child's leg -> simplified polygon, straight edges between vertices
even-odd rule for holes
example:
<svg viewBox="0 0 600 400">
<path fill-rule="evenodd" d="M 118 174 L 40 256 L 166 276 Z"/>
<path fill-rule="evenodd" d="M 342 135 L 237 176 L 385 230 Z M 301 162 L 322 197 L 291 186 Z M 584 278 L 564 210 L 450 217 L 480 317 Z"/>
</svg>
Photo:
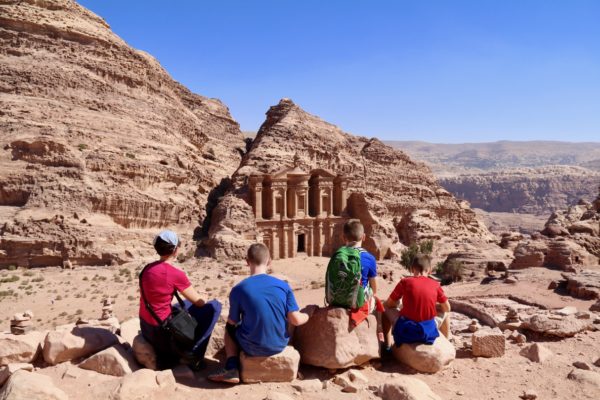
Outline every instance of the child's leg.
<svg viewBox="0 0 600 400">
<path fill-rule="evenodd" d="M 382 322 L 384 338 L 386 346 L 391 347 L 393 344 L 392 329 L 399 315 L 399 310 L 395 308 L 386 308 L 386 309 L 383 315 Z"/>
</svg>

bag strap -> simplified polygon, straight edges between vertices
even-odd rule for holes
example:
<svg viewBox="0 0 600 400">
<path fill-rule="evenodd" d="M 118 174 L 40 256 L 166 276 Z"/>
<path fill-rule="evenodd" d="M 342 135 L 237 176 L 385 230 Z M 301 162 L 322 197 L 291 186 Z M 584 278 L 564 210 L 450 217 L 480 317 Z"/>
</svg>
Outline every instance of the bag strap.
<svg viewBox="0 0 600 400">
<path fill-rule="evenodd" d="M 151 266 L 153 264 L 147 264 L 141 272 L 140 271 L 139 278 L 139 283 L 141 296 L 145 306 L 148 311 L 154 319 L 155 319 L 159 326 L 161 326 L 165 323 L 158 316 L 153 309 L 150 304 L 147 300 L 145 296 L 142 281 L 142 277 L 147 268 Z M 181 303 L 181 301 L 178 295 L 177 296 L 178 299 Z"/>
</svg>

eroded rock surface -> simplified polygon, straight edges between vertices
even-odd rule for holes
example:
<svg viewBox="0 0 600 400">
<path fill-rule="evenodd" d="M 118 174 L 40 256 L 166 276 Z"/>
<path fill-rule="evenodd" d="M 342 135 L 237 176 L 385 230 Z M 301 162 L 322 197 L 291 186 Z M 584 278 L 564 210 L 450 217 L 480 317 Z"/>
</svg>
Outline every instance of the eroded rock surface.
<svg viewBox="0 0 600 400">
<path fill-rule="evenodd" d="M 0 5 L 0 91 L 2 95 L 2 117 L 0 123 L 0 200 L 3 225 L 0 229 L 0 265 L 61 266 L 67 260 L 73 265 L 102 265 L 129 260 L 145 247 L 149 236 L 138 230 L 171 226 L 189 234 L 206 215 L 205 208 L 210 192 L 237 169 L 245 145 L 238 125 L 220 101 L 196 95 L 172 79 L 156 60 L 146 53 L 133 49 L 112 32 L 104 20 L 71 0 L 19 1 L 1 0 Z"/>
<path fill-rule="evenodd" d="M 334 369 L 343 368 L 362 364 L 372 359 L 379 358 L 379 342 L 377 338 L 377 324 L 375 316 L 371 315 L 355 328 L 351 328 L 348 310 L 341 308 L 318 308 L 307 323 L 296 328 L 294 338 L 294 345 L 300 354 L 302 363 L 310 365 Z"/>
</svg>

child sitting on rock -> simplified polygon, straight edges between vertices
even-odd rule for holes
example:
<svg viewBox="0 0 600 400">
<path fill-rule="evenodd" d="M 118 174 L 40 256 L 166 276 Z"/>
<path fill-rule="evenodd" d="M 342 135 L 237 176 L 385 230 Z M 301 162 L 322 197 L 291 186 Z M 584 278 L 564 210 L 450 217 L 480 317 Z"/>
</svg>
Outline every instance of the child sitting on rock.
<svg viewBox="0 0 600 400">
<path fill-rule="evenodd" d="M 414 276 L 404 278 L 399 282 L 385 303 L 385 319 L 386 323 L 384 327 L 387 342 L 390 343 L 390 329 L 393 336 L 395 345 L 399 346 L 403 343 L 421 343 L 432 344 L 439 335 L 440 330 L 445 337 L 449 336 L 449 318 L 450 306 L 447 298 L 439 283 L 435 280 L 428 277 L 427 275 L 431 268 L 431 259 L 429 255 L 419 254 L 414 259 L 410 269 Z M 438 317 L 436 304 L 439 304 L 443 316 Z M 400 300 L 403 301 L 399 310 Z"/>
<path fill-rule="evenodd" d="M 221 304 L 215 300 L 205 302 L 191 284 L 185 272 L 169 263 L 176 256 L 180 245 L 179 239 L 176 233 L 168 230 L 163 230 L 154 238 L 154 247 L 160 259 L 145 266 L 139 277 L 140 292 L 141 296 L 139 308 L 140 326 L 143 337 L 152 344 L 156 352 L 158 369 L 167 369 L 176 366 L 181 360 L 194 369 L 201 369 L 204 363 L 204 356 L 213 330 L 221 311 Z M 172 301 L 176 291 L 180 293 L 192 304 L 187 310 L 197 323 L 194 333 L 195 343 L 183 346 L 174 339 L 170 331 L 165 328 L 165 324 L 173 314 Z"/>
<path fill-rule="evenodd" d="M 270 264 L 269 249 L 263 244 L 257 243 L 250 246 L 247 253 L 247 263 L 250 268 L 251 276 L 238 283 L 231 291 L 229 296 L 230 302 L 230 307 L 225 336 L 225 348 L 227 359 L 224 368 L 208 377 L 211 381 L 231 383 L 240 383 L 239 370 L 240 366 L 239 355 L 240 350 L 251 356 L 271 356 L 282 352 L 288 344 L 289 339 L 288 328 L 288 323 L 294 326 L 302 325 L 308 321 L 309 315 L 300 312 L 294 294 L 288 283 L 267 274 Z"/>
<path fill-rule="evenodd" d="M 358 219 L 351 219 L 344 224 L 343 231 L 345 245 L 336 250 L 328 265 L 326 276 L 326 300 L 329 305 L 347 308 L 353 310 L 352 319 L 356 325 L 366 318 L 375 309 L 375 296 L 377 289 L 377 267 L 375 257 L 361 246 L 366 237 L 364 227 Z"/>
</svg>

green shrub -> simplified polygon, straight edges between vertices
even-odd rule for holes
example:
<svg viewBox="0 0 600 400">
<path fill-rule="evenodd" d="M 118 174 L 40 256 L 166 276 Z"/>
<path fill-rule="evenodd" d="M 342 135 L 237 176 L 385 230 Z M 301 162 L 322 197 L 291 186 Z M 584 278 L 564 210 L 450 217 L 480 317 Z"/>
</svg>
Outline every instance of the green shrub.
<svg viewBox="0 0 600 400">
<path fill-rule="evenodd" d="M 10 271 L 13 271 L 17 269 L 17 266 L 15 265 L 10 265 L 6 268 Z"/>
<path fill-rule="evenodd" d="M 81 151 L 85 150 L 89 147 L 85 144 L 82 143 L 78 145 L 78 149 Z"/>
<path fill-rule="evenodd" d="M 409 270 L 415 258 L 419 253 L 426 254 L 431 254 L 433 250 L 434 242 L 433 240 L 424 240 L 417 244 L 412 244 L 401 253 L 401 259 L 400 263 L 407 269 Z"/>
<path fill-rule="evenodd" d="M 6 283 L 15 282 L 19 280 L 20 278 L 19 276 L 12 274 L 14 275 L 12 275 L 8 277 L 2 278 L 0 279 L 0 283 Z"/>
<path fill-rule="evenodd" d="M 438 274 L 444 284 L 448 284 L 454 282 L 462 281 L 463 278 L 464 266 L 462 262 L 456 259 L 451 259 L 442 264 L 441 270 Z"/>
</svg>

